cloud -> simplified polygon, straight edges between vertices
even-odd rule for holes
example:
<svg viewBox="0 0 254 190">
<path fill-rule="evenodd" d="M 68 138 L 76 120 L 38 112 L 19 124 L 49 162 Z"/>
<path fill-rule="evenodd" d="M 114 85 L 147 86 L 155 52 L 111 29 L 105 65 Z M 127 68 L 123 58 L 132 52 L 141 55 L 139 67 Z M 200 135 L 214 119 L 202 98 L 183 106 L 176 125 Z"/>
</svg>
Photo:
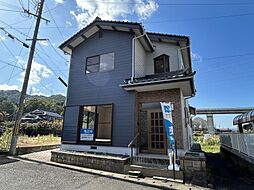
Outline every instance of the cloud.
<svg viewBox="0 0 254 190">
<path fill-rule="evenodd" d="M 104 20 L 115 20 L 121 18 L 119 19 L 125 20 L 128 15 L 131 16 L 134 14 L 138 17 L 138 19 L 144 20 L 152 16 L 152 15 L 158 8 L 159 7 L 155 0 L 125 0 L 121 1 L 117 0 L 96 0 L 92 1 L 80 0 L 76 0 L 77 7 L 77 11 L 70 11 L 70 13 L 76 20 L 76 21 L 81 29 L 83 27 L 94 20 L 97 16 Z"/>
<path fill-rule="evenodd" d="M 40 89 L 34 87 L 31 87 L 30 91 L 31 89 L 31 94 L 29 95 L 33 95 L 44 96 L 50 96 L 46 94 L 43 93 L 43 91 L 42 93 Z"/>
<path fill-rule="evenodd" d="M 48 46 L 48 41 L 46 40 L 42 40 L 44 41 L 38 41 L 38 43 L 44 46 Z"/>
<path fill-rule="evenodd" d="M 52 71 L 49 69 L 44 65 L 38 63 L 34 61 L 33 60 L 32 67 L 29 80 L 29 85 L 32 86 L 37 84 L 41 82 L 40 81 L 44 78 L 48 78 L 52 75 Z M 21 76 L 20 81 L 23 81 L 23 79 L 25 75 L 25 71 L 20 74 Z"/>
<path fill-rule="evenodd" d="M 56 4 L 63 4 L 64 2 L 64 0 L 54 0 Z"/>
<path fill-rule="evenodd" d="M 150 17 L 151 17 L 152 14 L 158 9 L 159 5 L 153 0 L 147 0 L 146 4 L 144 1 L 140 0 L 136 0 L 135 11 L 138 16 L 141 20 L 144 20 Z"/>
<path fill-rule="evenodd" d="M 65 24 L 66 24 L 66 28 L 73 26 L 72 25 L 72 23 L 68 21 L 66 21 Z"/>
<path fill-rule="evenodd" d="M 18 86 L 17 85 L 13 85 L 3 84 L 1 85 L 0 86 L 0 90 L 18 90 Z"/>
<path fill-rule="evenodd" d="M 4 41 L 6 38 L 4 35 L 0 35 L 0 41 Z"/>
<path fill-rule="evenodd" d="M 202 57 L 197 53 L 195 53 L 191 52 L 191 57 L 192 61 L 197 62 L 202 62 Z"/>
</svg>

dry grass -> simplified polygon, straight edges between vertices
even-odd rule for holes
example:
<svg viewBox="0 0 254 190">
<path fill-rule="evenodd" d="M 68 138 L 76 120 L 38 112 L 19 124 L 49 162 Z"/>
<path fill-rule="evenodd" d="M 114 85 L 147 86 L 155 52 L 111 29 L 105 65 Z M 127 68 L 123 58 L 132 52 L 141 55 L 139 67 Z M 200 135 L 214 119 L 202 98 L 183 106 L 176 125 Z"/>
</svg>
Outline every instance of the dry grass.
<svg viewBox="0 0 254 190">
<path fill-rule="evenodd" d="M 61 142 L 61 137 L 54 137 L 53 135 L 39 136 L 39 135 L 36 137 L 20 136 L 18 139 L 18 141 L 17 146 L 20 147 L 32 146 L 41 145 L 49 145 L 60 144 Z"/>
</svg>

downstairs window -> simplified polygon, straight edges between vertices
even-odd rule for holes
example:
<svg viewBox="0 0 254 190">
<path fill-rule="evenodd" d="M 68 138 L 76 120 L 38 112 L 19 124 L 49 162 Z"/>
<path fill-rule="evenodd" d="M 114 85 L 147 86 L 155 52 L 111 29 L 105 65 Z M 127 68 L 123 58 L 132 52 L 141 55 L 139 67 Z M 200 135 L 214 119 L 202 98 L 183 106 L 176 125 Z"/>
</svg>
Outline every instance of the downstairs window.
<svg viewBox="0 0 254 190">
<path fill-rule="evenodd" d="M 109 143 L 110 145 L 112 138 L 111 140 L 112 124 L 112 104 L 108 104 L 106 105 L 85 106 L 82 107 L 81 115 L 82 119 L 82 123 L 80 131 L 80 139 L 78 139 L 82 142 L 84 142 Z"/>
</svg>

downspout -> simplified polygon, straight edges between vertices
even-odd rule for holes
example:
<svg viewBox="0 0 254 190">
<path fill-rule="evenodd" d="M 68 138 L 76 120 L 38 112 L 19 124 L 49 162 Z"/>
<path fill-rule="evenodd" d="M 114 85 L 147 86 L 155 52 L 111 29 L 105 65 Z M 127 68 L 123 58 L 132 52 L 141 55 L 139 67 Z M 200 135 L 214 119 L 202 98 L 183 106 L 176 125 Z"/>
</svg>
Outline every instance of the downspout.
<svg viewBox="0 0 254 190">
<path fill-rule="evenodd" d="M 132 71 L 131 82 L 133 82 L 135 74 L 135 40 L 144 36 L 148 36 L 146 35 L 148 34 L 144 33 L 142 35 L 134 37 L 132 40 Z"/>
</svg>

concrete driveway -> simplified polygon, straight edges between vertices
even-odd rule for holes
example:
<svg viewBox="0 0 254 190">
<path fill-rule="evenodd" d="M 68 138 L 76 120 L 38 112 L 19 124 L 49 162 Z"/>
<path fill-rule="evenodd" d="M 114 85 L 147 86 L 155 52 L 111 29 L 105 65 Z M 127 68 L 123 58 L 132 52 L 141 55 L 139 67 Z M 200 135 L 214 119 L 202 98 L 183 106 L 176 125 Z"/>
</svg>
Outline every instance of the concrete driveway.
<svg viewBox="0 0 254 190">
<path fill-rule="evenodd" d="M 52 166 L 45 164 L 31 161 L 10 159 L 5 156 L 0 155 L 0 190 L 19 190 L 24 189 L 28 190 L 41 189 L 57 189 L 61 190 L 66 189 L 66 190 L 77 189 L 100 189 L 104 190 L 109 189 L 124 189 L 122 190 L 131 189 L 161 189 L 152 187 L 141 185 L 120 180 L 113 179 L 109 177 L 103 177 L 98 175 L 94 175 L 86 173 L 58 167 Z"/>
</svg>

